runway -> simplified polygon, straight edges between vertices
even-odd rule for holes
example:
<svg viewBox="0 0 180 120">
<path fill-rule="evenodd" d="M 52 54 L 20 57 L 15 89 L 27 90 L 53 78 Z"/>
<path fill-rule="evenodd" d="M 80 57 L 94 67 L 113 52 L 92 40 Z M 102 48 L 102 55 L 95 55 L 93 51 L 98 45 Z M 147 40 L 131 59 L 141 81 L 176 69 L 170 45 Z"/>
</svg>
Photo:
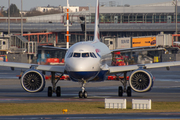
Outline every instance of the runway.
<svg viewBox="0 0 180 120">
<path fill-rule="evenodd" d="M 96 114 L 90 115 L 92 114 L 76 115 L 42 115 L 26 116 L 1 116 L 0 119 L 3 120 L 21 120 L 19 119 L 28 120 L 37 120 L 41 119 L 42 120 L 46 119 L 51 120 L 83 120 L 87 119 L 92 120 L 90 119 L 97 120 L 103 120 L 112 119 L 110 120 L 119 119 L 126 119 L 130 120 L 137 119 L 135 120 L 140 119 L 144 120 L 147 119 L 149 120 L 154 119 L 169 119 L 171 120 L 176 119 L 174 120 L 180 119 L 180 113 L 137 113 L 123 113 L 121 114 Z"/>
<path fill-rule="evenodd" d="M 86 90 L 88 93 L 88 98 L 86 99 L 79 99 L 78 97 L 78 93 L 81 89 L 80 86 L 82 86 L 78 83 L 76 83 L 69 81 L 61 81 L 57 84 L 61 86 L 62 92 L 62 96 L 57 98 L 55 94 L 53 94 L 53 97 L 47 97 L 47 87 L 52 84 L 50 84 L 50 81 L 46 81 L 46 86 L 44 90 L 44 91 L 37 93 L 29 93 L 23 90 L 20 84 L 20 80 L 18 79 L 0 79 L 1 84 L 0 85 L 0 102 L 65 102 L 70 101 L 68 102 L 75 101 L 79 102 L 86 101 L 104 101 L 105 98 L 125 98 L 128 100 L 126 101 L 131 101 L 133 99 L 152 99 L 152 101 L 179 101 L 180 99 L 180 82 L 159 81 L 155 81 L 153 89 L 149 92 L 144 93 L 140 93 L 132 92 L 132 97 L 126 97 L 125 93 L 123 97 L 118 97 L 118 92 L 117 94 L 118 87 L 118 83 L 120 86 L 120 82 L 116 81 L 107 81 L 99 83 L 90 83 L 86 85 Z"/>
<path fill-rule="evenodd" d="M 125 98 L 130 102 L 134 99 L 151 99 L 152 102 L 157 101 L 167 101 L 171 102 L 180 101 L 180 74 L 179 76 L 180 71 L 179 67 L 171 67 L 171 71 L 168 71 L 164 68 L 152 69 L 150 70 L 155 78 L 154 85 L 151 91 L 144 93 L 140 93 L 132 92 L 132 97 L 128 97 L 125 93 L 123 97 L 118 97 L 118 86 L 122 84 L 118 81 L 109 81 L 94 83 L 86 83 L 86 90 L 88 93 L 88 99 L 78 99 L 78 93 L 81 89 L 81 84 L 76 82 L 68 81 L 59 81 L 57 86 L 61 86 L 62 92 L 62 96 L 57 98 L 55 94 L 51 97 L 47 97 L 47 87 L 51 85 L 50 80 L 47 80 L 45 89 L 41 92 L 37 93 L 29 93 L 23 90 L 20 84 L 20 80 L 16 76 L 22 70 L 18 69 L 12 72 L 9 68 L 0 68 L 0 103 L 27 103 L 50 102 L 85 102 L 98 101 L 103 102 L 105 98 Z M 10 116 L 6 117 L 1 115 L 0 119 L 14 119 L 135 119 L 133 118 L 140 119 L 180 119 L 180 113 L 143 113 L 133 114 L 128 113 L 126 114 L 109 114 L 103 115 L 105 114 L 95 115 L 51 115 L 29 116 Z"/>
<path fill-rule="evenodd" d="M 133 99 L 152 99 L 152 101 L 179 101 L 180 99 L 180 74 L 179 76 L 180 71 L 179 67 L 171 67 L 171 71 L 167 71 L 165 68 L 151 69 L 150 70 L 155 78 L 154 85 L 151 91 L 149 92 L 141 93 L 137 93 L 132 91 L 132 97 L 127 97 L 126 92 L 122 97 L 118 97 L 118 87 L 122 84 L 118 81 L 108 81 L 93 83 L 87 83 L 85 87 L 86 87 L 86 91 L 88 92 L 88 98 L 86 99 L 80 99 L 78 98 L 78 94 L 81 89 L 81 84 L 76 82 L 68 81 L 59 81 L 57 85 L 57 86 L 61 86 L 62 93 L 62 97 L 56 97 L 55 93 L 51 98 L 47 97 L 47 90 L 48 86 L 51 86 L 51 82 L 50 80 L 46 80 L 46 85 L 45 89 L 41 92 L 37 93 L 29 93 L 23 90 L 23 89 L 20 84 L 20 80 L 18 79 L 17 79 L 16 75 L 19 75 L 21 70 L 19 69 L 14 70 L 16 71 L 11 71 L 11 69 L 7 67 L 1 67 L 0 70 L 0 83 L 1 81 L 0 88 L 0 102 L 53 102 L 80 101 L 104 101 L 105 98 L 126 98 L 128 102 L 129 101 Z"/>
</svg>

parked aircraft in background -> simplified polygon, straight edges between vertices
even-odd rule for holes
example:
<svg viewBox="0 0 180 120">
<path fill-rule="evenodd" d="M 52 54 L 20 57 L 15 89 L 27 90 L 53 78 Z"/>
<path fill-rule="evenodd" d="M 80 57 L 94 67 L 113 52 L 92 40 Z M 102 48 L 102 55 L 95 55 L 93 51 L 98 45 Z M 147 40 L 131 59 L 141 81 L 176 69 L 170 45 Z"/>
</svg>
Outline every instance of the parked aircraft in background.
<svg viewBox="0 0 180 120">
<path fill-rule="evenodd" d="M 176 44 L 180 44 L 180 42 L 179 41 L 175 41 L 172 43 Z"/>
<path fill-rule="evenodd" d="M 59 78 L 65 74 L 68 74 L 71 80 L 75 82 L 79 82 L 82 83 L 82 89 L 79 93 L 79 98 L 87 98 L 88 94 L 85 90 L 85 84 L 88 82 L 99 82 L 105 80 L 107 74 L 115 74 L 119 78 L 118 73 L 124 73 L 124 79 L 119 79 L 123 86 L 119 86 L 118 95 L 123 97 L 123 93 L 126 92 L 127 96 L 131 96 L 131 90 L 134 90 L 136 92 L 145 92 L 150 91 L 153 85 L 153 77 L 151 73 L 146 68 L 153 68 L 164 67 L 175 66 L 180 65 L 180 61 L 172 62 L 167 62 L 148 64 L 139 65 L 117 66 L 111 66 L 112 60 L 112 56 L 111 52 L 107 46 L 103 43 L 99 41 L 99 1 L 97 0 L 95 20 L 94 40 L 85 42 L 79 42 L 71 46 L 67 51 L 65 57 L 65 65 L 63 66 L 40 65 L 34 64 L 30 64 L 10 62 L 0 62 L 0 66 L 5 66 L 23 68 L 27 68 L 28 70 L 24 72 L 21 78 L 21 84 L 24 89 L 28 92 L 39 92 L 43 90 L 45 86 L 45 80 L 44 76 L 43 71 L 47 71 L 51 72 L 52 78 L 51 77 L 52 86 L 48 87 L 48 96 L 51 97 L 52 93 L 56 93 L 57 96 L 61 96 L 61 86 L 55 87 L 59 79 L 55 80 L 55 73 L 60 73 Z M 127 72 L 131 72 L 130 76 L 128 81 L 127 79 Z"/>
</svg>

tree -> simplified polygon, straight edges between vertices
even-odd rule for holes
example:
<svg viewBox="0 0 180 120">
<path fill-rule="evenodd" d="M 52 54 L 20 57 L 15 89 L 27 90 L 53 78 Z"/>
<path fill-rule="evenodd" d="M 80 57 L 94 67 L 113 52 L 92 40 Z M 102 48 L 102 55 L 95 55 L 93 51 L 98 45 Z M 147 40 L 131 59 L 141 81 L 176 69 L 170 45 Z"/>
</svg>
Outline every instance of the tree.
<svg viewBox="0 0 180 120">
<path fill-rule="evenodd" d="M 4 6 L 0 6 L 0 10 L 1 8 L 0 13 L 0 17 L 4 17 L 3 14 L 3 10 Z"/>
<path fill-rule="evenodd" d="M 27 12 L 25 16 L 25 17 L 36 16 L 43 15 L 56 14 L 61 13 L 61 11 L 59 10 L 50 10 L 46 12 L 41 12 L 36 10 L 36 8 L 31 8 L 30 11 Z"/>
<path fill-rule="evenodd" d="M 0 17 L 4 17 L 2 13 L 0 11 Z"/>
<path fill-rule="evenodd" d="M 19 17 L 20 15 L 19 11 L 20 11 L 15 4 L 11 4 L 10 7 L 10 16 L 13 17 Z M 7 10 L 7 13 L 8 13 L 9 7 Z M 8 14 L 7 14 L 7 15 L 8 15 Z"/>
</svg>

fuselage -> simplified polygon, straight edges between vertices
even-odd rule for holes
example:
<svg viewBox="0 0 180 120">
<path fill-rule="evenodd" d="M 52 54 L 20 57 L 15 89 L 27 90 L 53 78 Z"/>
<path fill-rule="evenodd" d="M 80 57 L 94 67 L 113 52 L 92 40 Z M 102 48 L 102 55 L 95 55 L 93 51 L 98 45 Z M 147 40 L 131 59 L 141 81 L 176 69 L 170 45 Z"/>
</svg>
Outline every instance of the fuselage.
<svg viewBox="0 0 180 120">
<path fill-rule="evenodd" d="M 65 56 L 65 69 L 69 75 L 72 81 L 78 81 L 76 82 L 84 81 L 89 82 L 98 81 L 102 81 L 105 79 L 105 75 L 107 71 L 102 71 L 101 68 L 104 65 L 110 65 L 111 63 L 112 57 L 111 52 L 107 46 L 105 44 L 98 41 L 89 41 L 87 42 L 81 42 L 77 43 L 70 47 Z"/>
</svg>

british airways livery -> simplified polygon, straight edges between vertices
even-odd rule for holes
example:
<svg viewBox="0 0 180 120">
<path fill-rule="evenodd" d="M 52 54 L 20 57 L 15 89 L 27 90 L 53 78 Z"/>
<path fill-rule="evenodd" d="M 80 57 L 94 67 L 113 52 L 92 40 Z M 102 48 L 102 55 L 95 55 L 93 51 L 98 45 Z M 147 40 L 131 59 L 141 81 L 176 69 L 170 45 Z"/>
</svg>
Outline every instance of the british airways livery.
<svg viewBox="0 0 180 120">
<path fill-rule="evenodd" d="M 82 89 L 79 93 L 79 98 L 87 98 L 88 94 L 85 90 L 85 84 L 88 82 L 97 82 L 106 80 L 106 75 L 111 74 L 115 74 L 119 78 L 118 73 L 124 73 L 124 79 L 119 79 L 123 86 L 119 86 L 118 93 L 119 96 L 123 96 L 123 93 L 127 93 L 127 96 L 131 96 L 131 90 L 134 90 L 136 92 L 145 92 L 150 91 L 153 85 L 153 77 L 151 73 L 146 69 L 150 68 L 167 67 L 172 66 L 176 66 L 180 65 L 180 61 L 172 62 L 167 62 L 147 64 L 138 65 L 118 66 L 111 66 L 112 58 L 112 52 L 117 50 L 110 51 L 108 47 L 103 43 L 99 41 L 99 1 L 97 0 L 95 20 L 94 39 L 93 41 L 79 42 L 71 46 L 67 51 L 65 57 L 65 65 L 63 66 L 42 65 L 32 64 L 21 63 L 9 62 L 0 62 L 0 66 L 5 66 L 23 68 L 27 68 L 28 70 L 24 72 L 21 78 L 21 84 L 24 90 L 28 92 L 34 93 L 35 92 L 39 92 L 43 90 L 45 86 L 45 80 L 44 76 L 43 71 L 47 71 L 51 72 L 52 78 L 51 77 L 52 86 L 48 87 L 48 96 L 51 97 L 53 93 L 56 93 L 56 96 L 61 97 L 61 87 L 56 85 L 62 75 L 67 74 L 70 78 L 73 82 L 78 82 L 82 83 Z M 55 80 L 55 73 L 60 73 L 59 79 Z M 127 81 L 127 73 L 130 72 L 129 79 Z"/>
</svg>

